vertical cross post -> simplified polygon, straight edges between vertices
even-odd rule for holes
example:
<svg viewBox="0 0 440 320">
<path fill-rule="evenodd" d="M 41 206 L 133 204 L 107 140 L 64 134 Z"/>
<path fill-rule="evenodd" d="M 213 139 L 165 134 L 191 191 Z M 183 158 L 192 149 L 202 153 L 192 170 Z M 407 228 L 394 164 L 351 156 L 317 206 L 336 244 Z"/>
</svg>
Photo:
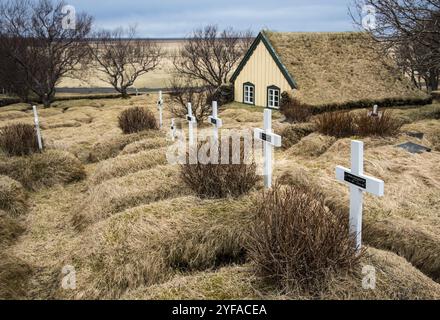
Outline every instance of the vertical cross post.
<svg viewBox="0 0 440 320">
<path fill-rule="evenodd" d="M 190 147 L 194 145 L 194 131 L 193 126 L 196 121 L 195 117 L 193 115 L 192 111 L 192 107 L 191 103 L 187 103 L 187 111 L 188 109 L 187 119 L 189 126 L 189 143 Z"/>
<path fill-rule="evenodd" d="M 212 116 L 210 116 L 209 115 L 208 120 L 213 126 L 213 138 L 216 144 L 217 143 L 218 143 L 219 138 L 219 134 L 218 129 L 222 127 L 222 121 L 219 117 L 218 119 L 218 106 L 217 101 L 213 101 L 212 104 Z"/>
<path fill-rule="evenodd" d="M 162 128 L 163 124 L 163 102 L 162 91 L 159 91 L 159 98 L 157 102 L 157 104 L 159 112 L 159 127 Z"/>
<path fill-rule="evenodd" d="M 266 141 L 265 141 L 263 146 L 264 158 L 264 182 L 265 188 L 271 188 L 272 184 L 272 162 L 273 150 L 273 146 Z M 264 109 L 264 130 L 267 135 L 272 133 L 272 109 Z"/>
<path fill-rule="evenodd" d="M 171 123 L 170 132 L 172 141 L 176 140 L 175 139 L 176 130 L 175 125 L 175 119 L 173 118 L 171 119 Z"/>
<path fill-rule="evenodd" d="M 363 191 L 358 187 L 354 185 L 350 185 L 350 197 L 349 230 L 350 234 L 354 234 L 356 239 L 356 247 L 358 251 L 361 247 L 362 238 L 361 240 L 362 232 L 362 220 L 363 198 Z M 351 173 L 356 176 L 363 176 L 363 142 L 353 140 L 351 143 Z"/>
<path fill-rule="evenodd" d="M 37 141 L 40 152 L 43 149 L 41 133 L 39 124 L 39 120 L 37 110 L 37 108 L 34 104 L 33 109 L 34 119 L 35 127 L 37 135 Z"/>
</svg>

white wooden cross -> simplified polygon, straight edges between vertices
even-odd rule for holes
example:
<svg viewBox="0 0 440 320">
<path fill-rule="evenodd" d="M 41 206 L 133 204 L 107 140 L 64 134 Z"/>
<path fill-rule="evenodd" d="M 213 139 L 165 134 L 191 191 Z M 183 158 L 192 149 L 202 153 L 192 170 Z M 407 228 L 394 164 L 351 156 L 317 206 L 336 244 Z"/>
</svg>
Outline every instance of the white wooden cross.
<svg viewBox="0 0 440 320">
<path fill-rule="evenodd" d="M 43 149 L 41 133 L 40 128 L 38 115 L 37 111 L 37 107 L 35 105 L 33 106 L 34 122 L 37 135 L 37 139 L 39 150 L 41 150 Z"/>
<path fill-rule="evenodd" d="M 272 175 L 273 167 L 272 169 L 273 147 L 281 147 L 281 136 L 276 134 L 272 133 L 272 109 L 264 109 L 264 129 L 254 129 L 254 139 L 261 141 L 263 141 L 264 163 L 264 180 L 265 188 L 271 188 L 272 184 Z"/>
<path fill-rule="evenodd" d="M 186 120 L 188 121 L 189 127 L 189 144 L 190 146 L 194 145 L 194 136 L 193 125 L 197 123 L 197 121 L 192 112 L 192 107 L 191 103 L 187 103 L 187 107 L 188 113 L 186 116 Z"/>
<path fill-rule="evenodd" d="M 222 121 L 219 117 L 218 119 L 218 106 L 217 101 L 213 101 L 212 104 L 212 116 L 209 116 L 208 118 L 209 124 L 210 122 L 213 126 L 213 137 L 215 142 L 217 143 L 219 138 L 218 129 L 222 127 Z"/>
<path fill-rule="evenodd" d="M 157 105 L 159 113 L 159 127 L 162 128 L 163 124 L 163 102 L 162 91 L 159 91 L 159 98 L 157 102 Z"/>
<path fill-rule="evenodd" d="M 176 133 L 175 120 L 173 117 L 171 120 L 170 132 L 172 141 L 176 140 L 175 139 Z"/>
<path fill-rule="evenodd" d="M 380 197 L 384 195 L 384 181 L 368 176 L 364 175 L 363 168 L 363 142 L 354 140 L 351 141 L 351 170 L 341 166 L 336 167 L 336 179 L 350 185 L 350 203 L 349 226 L 349 230 L 350 234 L 354 234 L 356 240 L 355 244 L 358 251 L 361 249 L 362 225 L 363 192 L 367 192 Z"/>
</svg>

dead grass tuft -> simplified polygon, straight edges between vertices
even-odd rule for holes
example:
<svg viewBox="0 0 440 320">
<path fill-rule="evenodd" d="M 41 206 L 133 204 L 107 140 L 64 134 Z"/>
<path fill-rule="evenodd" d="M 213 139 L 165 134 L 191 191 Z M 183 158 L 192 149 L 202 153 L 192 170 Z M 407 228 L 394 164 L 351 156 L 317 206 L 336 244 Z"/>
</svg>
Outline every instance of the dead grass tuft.
<svg viewBox="0 0 440 320">
<path fill-rule="evenodd" d="M 27 196 L 25 191 L 20 183 L 6 176 L 0 175 L 0 210 L 5 210 L 13 216 L 17 216 L 22 214 L 26 212 L 27 208 Z"/>
<path fill-rule="evenodd" d="M 5 247 L 11 244 L 20 235 L 24 232 L 24 228 L 13 218 L 6 212 L 0 210 L 0 251 Z"/>
<path fill-rule="evenodd" d="M 29 124 L 20 123 L 16 123 L 0 128 L 0 149 L 4 153 L 9 156 L 19 156 L 28 155 L 34 153 L 39 152 L 39 149 L 37 139 L 37 135 L 34 126 Z"/>
<path fill-rule="evenodd" d="M 85 173 L 84 168 L 80 161 L 68 152 L 53 150 L 48 150 L 43 153 L 39 153 L 24 157 L 0 158 L 0 174 L 5 175 L 20 182 L 26 189 L 35 190 L 44 187 L 50 187 L 54 185 L 68 183 L 80 180 L 85 177 Z"/>
<path fill-rule="evenodd" d="M 136 141 L 125 146 L 120 154 L 121 155 L 139 153 L 137 152 L 145 151 L 162 148 L 167 146 L 171 144 L 170 143 L 166 138 L 156 137 L 158 138 L 153 138 L 145 139 L 138 141 Z"/>
</svg>

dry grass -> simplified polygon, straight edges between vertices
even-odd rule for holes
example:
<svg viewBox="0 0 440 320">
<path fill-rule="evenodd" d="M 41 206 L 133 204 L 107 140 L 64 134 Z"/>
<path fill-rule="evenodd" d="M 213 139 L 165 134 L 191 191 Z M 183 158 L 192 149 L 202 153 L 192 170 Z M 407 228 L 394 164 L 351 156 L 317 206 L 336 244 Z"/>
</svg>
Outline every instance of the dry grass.
<svg viewBox="0 0 440 320">
<path fill-rule="evenodd" d="M 297 124 L 291 125 L 283 129 L 280 133 L 282 137 L 282 148 L 287 149 L 299 142 L 301 139 L 310 134 L 315 130 L 315 126 L 311 123 L 305 123 L 303 124 Z"/>
<path fill-rule="evenodd" d="M 315 157 L 319 156 L 327 151 L 327 149 L 331 147 L 336 140 L 336 138 L 330 136 L 322 135 L 317 133 L 313 133 L 303 138 L 296 144 L 294 146 L 287 150 L 288 154 L 296 156 L 307 157 Z"/>
<path fill-rule="evenodd" d="M 18 181 L 26 188 L 30 190 L 35 190 L 42 187 L 50 187 L 54 185 L 68 183 L 82 179 L 85 177 L 84 167 L 79 160 L 67 152 L 52 150 L 24 157 L 20 157 L 0 158 L 0 174 L 8 176 Z"/>
<path fill-rule="evenodd" d="M 24 228 L 15 219 L 11 217 L 9 213 L 0 210 L 0 250 L 2 250 L 16 240 L 18 236 L 24 232 Z"/>
<path fill-rule="evenodd" d="M 71 293 L 77 298 L 117 298 L 128 289 L 134 289 L 141 285 L 150 285 L 166 281 L 173 275 L 186 271 L 207 269 L 235 261 L 240 261 L 243 257 L 243 247 L 246 227 L 253 218 L 248 214 L 251 203 L 248 198 L 237 200 L 202 200 L 192 197 L 185 197 L 153 203 L 122 212 L 92 226 L 78 242 L 77 246 L 64 262 L 74 265 L 81 276 L 77 281 L 78 291 Z"/>
<path fill-rule="evenodd" d="M 414 88 L 406 78 L 402 76 L 391 59 L 385 59 L 376 43 L 365 33 L 291 33 L 265 32 L 284 64 L 296 81 L 300 89 L 294 94 L 303 103 L 311 105 L 320 105 L 362 100 L 379 100 L 387 98 L 427 98 L 426 94 Z"/>
<path fill-rule="evenodd" d="M 125 135 L 114 136 L 107 139 L 103 139 L 92 146 L 89 156 L 89 161 L 93 162 L 97 162 L 111 158 L 115 157 L 128 145 L 136 141 L 141 140 L 147 138 L 153 138 L 157 137 L 162 134 L 155 130 L 151 130 L 133 134 Z"/>
<path fill-rule="evenodd" d="M 0 299 L 25 299 L 27 295 L 27 288 L 32 272 L 32 268 L 27 264 L 19 259 L 9 255 L 0 252 Z"/>
<path fill-rule="evenodd" d="M 147 151 L 142 151 L 137 153 L 118 156 L 118 157 L 100 162 L 97 166 L 93 174 L 90 178 L 91 184 L 99 184 L 107 180 L 124 176 L 143 170 L 149 169 L 158 165 L 164 165 L 167 163 L 166 156 L 166 147 L 161 149 L 155 149 Z"/>
<path fill-rule="evenodd" d="M 173 197 L 190 193 L 188 189 L 183 186 L 179 178 L 179 168 L 175 166 L 156 166 L 155 168 L 147 170 L 143 170 L 123 177 L 111 179 L 90 188 L 82 201 L 80 202 L 78 210 L 73 219 L 75 225 L 80 228 L 91 224 L 106 218 L 114 214 L 139 205 L 146 204 L 166 198 Z"/>
<path fill-rule="evenodd" d="M 136 289 L 130 290 L 121 297 L 125 299 L 182 300 L 243 300 L 248 299 L 257 300 L 261 299 L 282 300 L 292 299 L 359 300 L 412 300 L 427 299 L 438 300 L 440 296 L 440 286 L 424 275 L 404 259 L 390 252 L 379 250 L 369 247 L 366 253 L 355 273 L 339 276 L 328 280 L 327 287 L 317 296 L 311 296 L 299 291 L 288 295 L 282 295 L 273 288 L 265 286 L 253 271 L 254 266 L 250 264 L 226 267 L 216 271 L 207 271 L 184 276 L 178 275 L 166 283 L 150 286 L 142 286 Z M 361 268 L 367 265 L 375 267 L 377 277 L 375 290 L 366 290 L 362 288 L 362 279 Z"/>
<path fill-rule="evenodd" d="M 166 138 L 158 137 L 156 138 L 150 138 L 137 141 L 136 141 L 125 146 L 121 152 L 120 155 L 131 154 L 137 153 L 143 151 L 147 151 L 153 149 L 157 149 L 165 147 L 169 145 L 170 145 L 170 140 L 169 142 Z"/>
<path fill-rule="evenodd" d="M 20 183 L 6 176 L 0 175 L 0 210 L 4 210 L 13 216 L 17 216 L 22 214 L 26 212 L 27 208 L 27 195 L 25 191 Z"/>
</svg>

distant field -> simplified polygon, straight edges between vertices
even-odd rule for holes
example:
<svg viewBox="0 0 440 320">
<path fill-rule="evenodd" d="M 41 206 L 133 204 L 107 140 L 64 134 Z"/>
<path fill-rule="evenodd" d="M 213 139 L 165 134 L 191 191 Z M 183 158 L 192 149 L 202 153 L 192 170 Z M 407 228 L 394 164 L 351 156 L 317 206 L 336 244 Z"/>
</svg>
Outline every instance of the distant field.
<svg viewBox="0 0 440 320">
<path fill-rule="evenodd" d="M 161 40 L 157 41 L 164 51 L 163 57 L 157 69 L 142 76 L 136 80 L 134 87 L 141 88 L 162 88 L 167 87 L 170 79 L 170 70 L 172 67 L 172 63 L 173 57 L 183 42 L 182 40 Z M 80 79 L 64 78 L 58 86 L 60 88 L 100 88 L 111 87 L 109 84 L 101 80 L 102 76 L 96 69 L 91 69 L 86 76 L 85 79 Z"/>
</svg>

